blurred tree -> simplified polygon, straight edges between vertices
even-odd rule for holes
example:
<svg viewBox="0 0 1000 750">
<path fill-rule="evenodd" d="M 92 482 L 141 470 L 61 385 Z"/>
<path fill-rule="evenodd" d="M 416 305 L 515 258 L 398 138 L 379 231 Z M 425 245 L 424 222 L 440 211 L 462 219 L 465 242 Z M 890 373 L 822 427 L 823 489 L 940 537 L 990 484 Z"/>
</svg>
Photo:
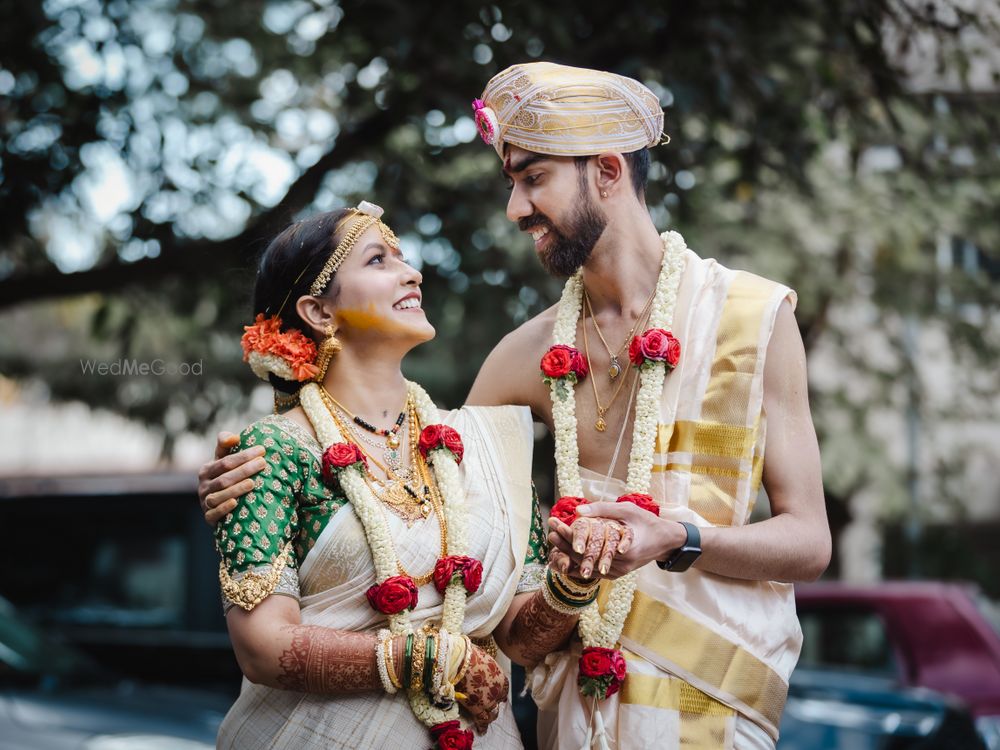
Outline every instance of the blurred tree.
<svg viewBox="0 0 1000 750">
<path fill-rule="evenodd" d="M 46 0 L 40 6 L 0 0 L 0 217 L 0 307 L 7 308 L 0 366 L 9 376 L 43 378 L 55 396 L 113 408 L 164 430 L 166 438 L 211 424 L 221 406 L 237 404 L 255 380 L 238 362 L 238 332 L 247 319 L 254 258 L 270 236 L 298 215 L 371 198 L 382 204 L 424 274 L 425 306 L 440 335 L 409 360 L 409 371 L 445 403 L 459 404 L 486 352 L 504 333 L 555 300 L 558 286 L 543 275 L 528 244 L 504 218 L 505 195 L 495 154 L 477 140 L 469 105 L 491 75 L 514 62 L 542 59 L 618 71 L 647 82 L 662 99 L 671 145 L 655 149 L 649 203 L 658 225 L 677 227 L 699 253 L 785 281 L 800 290 L 799 322 L 817 363 L 815 408 L 826 454 L 830 496 L 844 504 L 861 487 L 880 487 L 901 503 L 905 486 L 897 469 L 872 458 L 886 453 L 871 422 L 879 412 L 911 408 L 933 422 L 935 410 L 983 412 L 977 393 L 995 393 L 996 315 L 998 156 L 997 16 L 991 4 L 873 0 L 707 0 L 695 3 L 512 3 L 283 0 L 232 2 L 180 0 Z M 962 406 L 929 398 L 904 335 L 906 324 L 932 320 L 953 359 Z M 202 378 L 81 378 L 79 359 L 120 356 L 203 362 Z"/>
</svg>

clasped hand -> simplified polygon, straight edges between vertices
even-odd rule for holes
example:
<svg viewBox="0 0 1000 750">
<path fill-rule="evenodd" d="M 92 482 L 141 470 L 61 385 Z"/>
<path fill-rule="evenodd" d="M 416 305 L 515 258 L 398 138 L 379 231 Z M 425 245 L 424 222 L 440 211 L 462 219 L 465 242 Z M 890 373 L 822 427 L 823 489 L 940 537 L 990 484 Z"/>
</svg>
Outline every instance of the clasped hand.
<svg viewBox="0 0 1000 750">
<path fill-rule="evenodd" d="M 680 547 L 686 538 L 686 531 L 680 523 L 656 516 L 632 503 L 599 502 L 578 506 L 579 517 L 570 526 L 554 518 L 549 519 L 550 563 L 555 570 L 578 578 L 589 579 L 595 574 L 602 578 L 615 579 L 640 568 L 652 561 L 664 559 L 670 551 Z"/>
</svg>

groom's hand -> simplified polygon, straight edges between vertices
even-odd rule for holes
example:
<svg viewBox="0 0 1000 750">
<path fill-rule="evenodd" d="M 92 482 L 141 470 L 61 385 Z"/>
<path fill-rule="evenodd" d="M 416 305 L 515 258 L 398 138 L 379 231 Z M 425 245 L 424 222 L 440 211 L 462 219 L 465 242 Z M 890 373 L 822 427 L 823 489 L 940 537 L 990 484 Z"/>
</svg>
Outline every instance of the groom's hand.
<svg viewBox="0 0 1000 750">
<path fill-rule="evenodd" d="M 605 578 L 618 578 L 655 560 L 663 560 L 674 550 L 682 546 L 687 537 L 686 529 L 678 522 L 665 519 L 654 515 L 632 503 L 599 502 L 578 506 L 577 511 L 580 516 L 570 528 L 555 519 L 550 519 L 550 527 L 554 531 L 548 535 L 552 548 L 553 565 L 568 564 L 569 569 L 562 571 L 587 578 L 586 572 L 594 570 L 594 559 L 598 560 L 598 574 Z M 592 522 L 603 521 L 621 524 L 630 531 L 630 537 L 619 545 L 605 572 L 603 567 L 606 560 L 604 556 L 594 557 L 589 547 L 582 552 L 577 551 L 576 538 L 572 532 L 580 522 Z"/>
<path fill-rule="evenodd" d="M 204 464 L 198 474 L 199 483 L 198 490 L 199 502 L 206 521 L 209 525 L 214 526 L 228 513 L 236 507 L 238 498 L 253 489 L 254 483 L 252 477 L 266 466 L 264 459 L 265 449 L 261 446 L 254 446 L 234 454 L 229 453 L 239 442 L 239 437 L 231 433 L 221 432 L 218 436 L 214 461 Z"/>
</svg>

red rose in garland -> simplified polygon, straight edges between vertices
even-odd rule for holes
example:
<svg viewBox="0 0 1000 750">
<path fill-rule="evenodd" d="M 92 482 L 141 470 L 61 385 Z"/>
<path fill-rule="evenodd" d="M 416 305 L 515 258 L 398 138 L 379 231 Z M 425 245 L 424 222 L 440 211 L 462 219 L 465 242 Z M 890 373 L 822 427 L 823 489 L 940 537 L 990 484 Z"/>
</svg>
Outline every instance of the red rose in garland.
<svg viewBox="0 0 1000 750">
<path fill-rule="evenodd" d="M 631 493 L 619 497 L 616 502 L 630 502 L 651 513 L 658 516 L 660 510 L 658 505 L 650 495 L 642 493 Z"/>
<path fill-rule="evenodd" d="M 433 573 L 433 581 L 436 589 L 443 594 L 445 590 L 454 577 L 456 566 L 454 556 L 447 556 L 439 559 L 436 563 Z"/>
<path fill-rule="evenodd" d="M 362 468 L 367 468 L 367 461 L 364 455 L 356 445 L 349 443 L 343 442 L 330 445 L 323 454 L 322 461 L 322 468 L 323 476 L 328 484 L 335 484 L 341 471 L 358 463 L 362 464 Z"/>
<path fill-rule="evenodd" d="M 431 452 L 441 448 L 449 450 L 454 456 L 456 463 L 461 463 L 464 455 L 464 446 L 458 432 L 447 425 L 436 424 L 425 426 L 421 432 L 417 447 L 426 461 Z"/>
<path fill-rule="evenodd" d="M 632 364 L 639 368 L 657 362 L 664 362 L 667 370 L 673 370 L 679 361 L 681 351 L 680 342 L 668 331 L 658 328 L 653 328 L 646 331 L 640 336 L 635 336 L 629 346 L 629 358 Z"/>
<path fill-rule="evenodd" d="M 376 610 L 384 614 L 390 615 L 397 614 L 408 609 L 414 609 L 418 602 L 418 590 L 413 580 L 407 576 L 400 575 L 386 579 L 383 583 L 372 586 L 365 592 L 371 606 Z"/>
<path fill-rule="evenodd" d="M 630 362 L 637 367 L 642 365 L 644 361 L 641 349 L 641 340 L 639 336 L 633 336 L 629 346 L 628 354 Z"/>
<path fill-rule="evenodd" d="M 610 649 L 597 648 L 585 649 L 580 659 L 579 665 L 581 674 L 586 677 L 593 678 L 599 678 L 611 672 L 612 662 L 610 655 Z"/>
<path fill-rule="evenodd" d="M 429 729 L 437 747 L 431 750 L 470 750 L 473 746 L 473 734 L 471 730 L 463 730 L 458 719 L 437 724 Z"/>
<path fill-rule="evenodd" d="M 458 432 L 450 427 L 445 426 L 442 432 L 443 444 L 446 449 L 452 452 L 455 458 L 456 462 L 460 464 L 464 455 L 464 445 Z"/>
<path fill-rule="evenodd" d="M 550 386 L 553 382 L 557 382 L 557 390 L 560 398 L 564 399 L 568 396 L 567 383 L 574 385 L 586 378 L 589 373 L 589 369 L 585 359 L 575 347 L 559 344 L 551 347 L 542 358 L 540 365 L 544 382 Z"/>
<path fill-rule="evenodd" d="M 572 369 L 572 348 L 567 346 L 552 346 L 542 358 L 540 365 L 544 376 L 548 378 L 559 378 L 568 375 Z"/>
<path fill-rule="evenodd" d="M 443 594 L 448 585 L 454 580 L 455 576 L 460 575 L 464 586 L 468 593 L 475 593 L 481 585 L 483 572 L 482 564 L 479 560 L 466 556 L 449 556 L 437 560 L 433 574 L 433 581 L 438 591 Z"/>
<path fill-rule="evenodd" d="M 483 575 L 483 568 L 482 564 L 479 560 L 472 558 L 465 558 L 468 562 L 463 565 L 462 572 L 463 585 L 468 593 L 475 593 L 479 588 L 481 584 Z"/>
<path fill-rule="evenodd" d="M 612 672 L 619 683 L 623 682 L 626 676 L 627 670 L 626 660 L 620 650 L 614 649 L 611 656 L 611 666 Z"/>
<path fill-rule="evenodd" d="M 579 662 L 578 684 L 583 695 L 605 699 L 618 692 L 624 680 L 626 673 L 626 664 L 624 658 L 619 650 L 599 647 L 589 647 L 583 649 Z"/>
<path fill-rule="evenodd" d="M 550 513 L 550 518 L 556 518 L 566 525 L 572 525 L 573 521 L 578 517 L 577 512 L 577 507 L 588 502 L 585 498 L 568 496 L 563 496 L 554 505 Z"/>
</svg>

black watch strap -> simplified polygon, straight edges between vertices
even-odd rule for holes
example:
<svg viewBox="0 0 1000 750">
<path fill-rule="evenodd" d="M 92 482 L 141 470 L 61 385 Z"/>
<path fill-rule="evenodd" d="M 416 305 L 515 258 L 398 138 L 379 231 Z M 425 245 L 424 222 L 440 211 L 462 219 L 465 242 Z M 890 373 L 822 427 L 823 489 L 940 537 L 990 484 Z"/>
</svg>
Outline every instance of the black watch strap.
<svg viewBox="0 0 1000 750">
<path fill-rule="evenodd" d="M 701 554 L 701 537 L 698 527 L 688 522 L 679 522 L 685 527 L 687 534 L 686 540 L 682 546 L 672 551 L 665 560 L 657 560 L 657 565 L 663 570 L 674 572 L 682 572 L 688 569 Z"/>
</svg>

